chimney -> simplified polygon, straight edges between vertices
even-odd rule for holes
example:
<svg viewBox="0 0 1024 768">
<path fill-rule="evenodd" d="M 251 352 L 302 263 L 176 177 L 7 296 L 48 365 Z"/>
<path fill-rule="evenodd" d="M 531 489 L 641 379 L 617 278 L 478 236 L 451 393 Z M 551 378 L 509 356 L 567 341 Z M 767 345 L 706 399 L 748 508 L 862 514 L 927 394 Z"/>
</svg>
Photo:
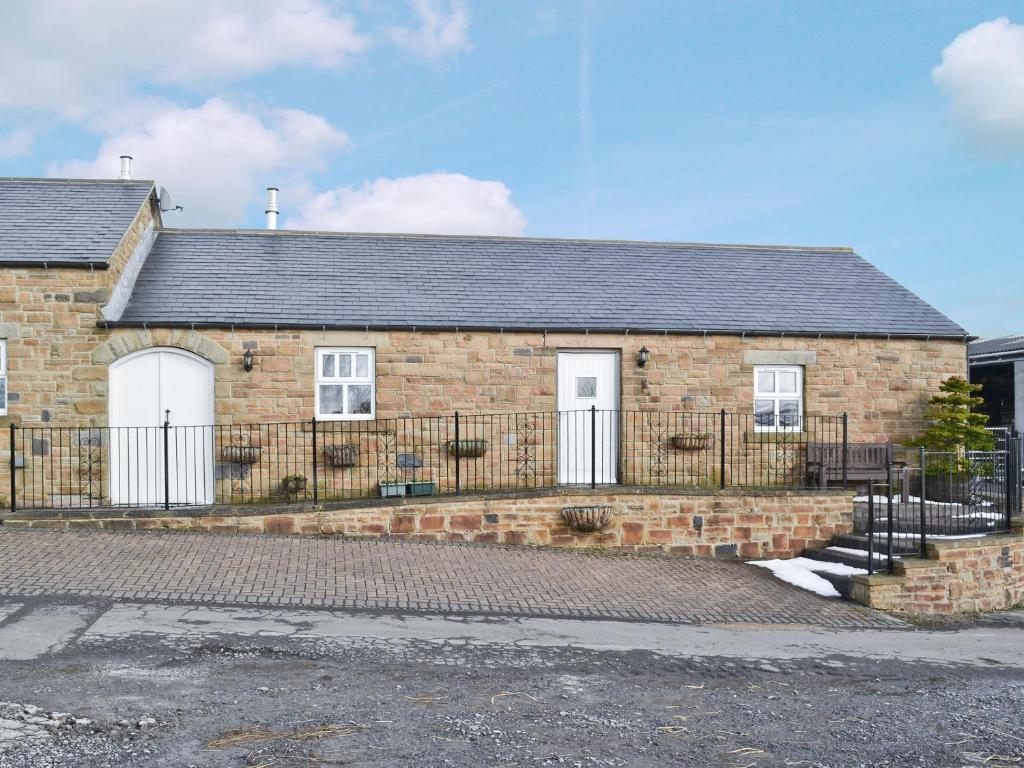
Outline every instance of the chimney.
<svg viewBox="0 0 1024 768">
<path fill-rule="evenodd" d="M 131 173 L 131 165 L 133 158 L 129 155 L 120 155 L 120 174 L 119 178 L 122 180 L 129 180 L 132 178 Z"/>
<path fill-rule="evenodd" d="M 279 211 L 278 204 L 278 188 L 274 187 L 267 187 L 267 197 L 265 215 L 266 213 L 266 228 L 269 230 L 277 230 L 277 219 Z"/>
</svg>

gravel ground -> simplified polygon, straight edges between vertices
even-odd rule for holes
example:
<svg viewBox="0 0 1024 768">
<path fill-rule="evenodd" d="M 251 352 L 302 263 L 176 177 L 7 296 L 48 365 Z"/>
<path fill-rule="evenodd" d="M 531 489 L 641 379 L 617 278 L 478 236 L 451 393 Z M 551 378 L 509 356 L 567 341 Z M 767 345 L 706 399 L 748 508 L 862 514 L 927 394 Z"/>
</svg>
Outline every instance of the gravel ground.
<svg viewBox="0 0 1024 768">
<path fill-rule="evenodd" d="M 661 766 L 678 764 L 749 768 L 768 766 L 1011 766 L 1024 764 L 1024 670 L 833 658 L 812 660 L 756 662 L 720 658 L 678 659 L 651 654 L 375 641 L 342 647 L 309 641 L 239 638 L 197 643 L 134 636 L 123 641 L 80 643 L 60 653 L 29 661 L 0 663 L 0 766 L 15 768 L 100 768 L 104 766 L 308 768 L 314 766 Z"/>
</svg>

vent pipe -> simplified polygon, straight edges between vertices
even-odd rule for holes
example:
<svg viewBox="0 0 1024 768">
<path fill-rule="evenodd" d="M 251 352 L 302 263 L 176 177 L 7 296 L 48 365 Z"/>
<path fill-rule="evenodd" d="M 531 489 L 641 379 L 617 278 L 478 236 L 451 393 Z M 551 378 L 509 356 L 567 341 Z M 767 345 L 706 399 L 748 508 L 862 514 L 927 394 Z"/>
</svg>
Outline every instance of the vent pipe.
<svg viewBox="0 0 1024 768">
<path fill-rule="evenodd" d="M 122 180 L 129 180 L 132 178 L 131 173 L 132 156 L 128 155 L 120 155 L 120 173 L 119 178 Z"/>
<path fill-rule="evenodd" d="M 269 230 L 277 230 L 277 220 L 279 211 L 278 204 L 278 188 L 274 187 L 267 187 L 267 197 L 265 215 L 266 213 L 266 228 Z"/>
</svg>

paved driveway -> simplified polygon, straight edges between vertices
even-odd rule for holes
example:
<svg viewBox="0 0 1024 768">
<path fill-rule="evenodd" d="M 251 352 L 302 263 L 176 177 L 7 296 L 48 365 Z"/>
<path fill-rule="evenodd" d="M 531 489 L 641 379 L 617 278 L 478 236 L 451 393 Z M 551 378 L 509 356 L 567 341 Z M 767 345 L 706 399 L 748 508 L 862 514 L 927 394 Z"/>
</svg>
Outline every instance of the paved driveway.
<svg viewBox="0 0 1024 768">
<path fill-rule="evenodd" d="M 0 594 L 18 596 L 67 594 L 137 600 L 207 603 L 536 616 L 554 616 L 699 623 L 809 624 L 836 627 L 885 627 L 898 623 L 879 613 L 840 600 L 822 598 L 778 581 L 761 569 L 731 562 L 459 544 L 420 543 L 402 540 L 348 540 L 324 538 L 190 533 L 73 532 L 0 529 Z"/>
</svg>

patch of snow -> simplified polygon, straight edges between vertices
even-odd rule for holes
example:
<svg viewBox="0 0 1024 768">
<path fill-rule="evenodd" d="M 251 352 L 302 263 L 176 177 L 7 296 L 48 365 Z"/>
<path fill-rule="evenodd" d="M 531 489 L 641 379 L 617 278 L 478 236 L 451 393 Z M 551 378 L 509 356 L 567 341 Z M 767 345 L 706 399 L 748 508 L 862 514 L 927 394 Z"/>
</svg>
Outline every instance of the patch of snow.
<svg viewBox="0 0 1024 768">
<path fill-rule="evenodd" d="M 960 503 L 956 502 L 942 502 L 926 499 L 925 502 L 927 506 L 951 507 L 959 507 L 964 506 Z M 895 495 L 893 499 L 893 504 L 897 505 L 901 503 L 920 504 L 921 498 L 909 494 L 907 502 L 903 502 Z M 887 505 L 887 497 L 883 495 L 874 495 L 874 501 L 875 505 Z M 868 496 L 855 496 L 852 500 L 856 503 L 866 503 L 870 500 Z M 994 502 L 981 500 L 977 502 L 974 506 L 992 506 Z"/>
<path fill-rule="evenodd" d="M 830 551 L 849 555 L 862 558 L 866 560 L 868 555 L 867 550 L 863 549 L 858 549 L 834 546 L 826 547 L 826 551 Z M 876 551 L 872 553 L 875 559 L 886 559 L 885 555 Z M 892 559 L 900 559 L 899 556 L 894 555 Z M 876 536 L 876 544 L 880 538 Z"/>
<path fill-rule="evenodd" d="M 841 575 L 866 574 L 867 570 L 836 563 L 829 563 L 801 557 L 783 560 L 779 559 L 759 561 L 751 561 L 750 564 L 770 570 L 776 578 L 825 597 L 838 597 L 839 594 L 831 583 L 816 573 L 824 572 Z"/>
</svg>

